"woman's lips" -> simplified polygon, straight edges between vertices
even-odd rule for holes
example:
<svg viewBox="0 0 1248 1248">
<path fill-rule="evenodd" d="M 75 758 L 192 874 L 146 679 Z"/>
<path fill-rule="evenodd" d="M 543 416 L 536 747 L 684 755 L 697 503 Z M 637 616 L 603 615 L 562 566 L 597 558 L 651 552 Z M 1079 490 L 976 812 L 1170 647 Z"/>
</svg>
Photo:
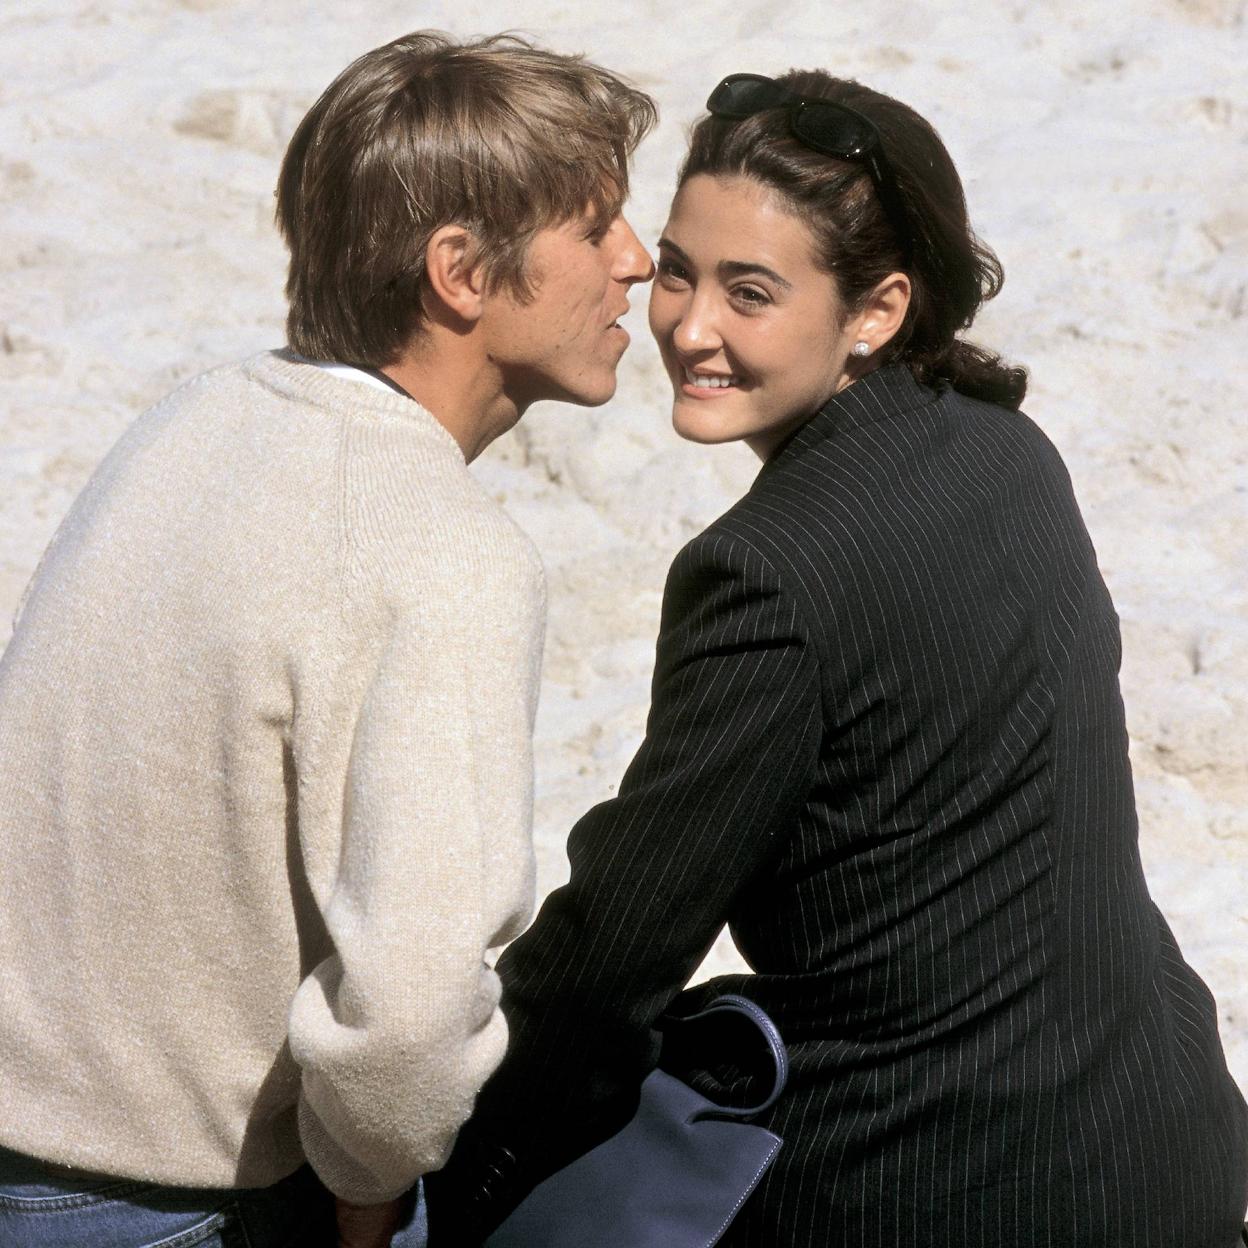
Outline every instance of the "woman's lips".
<svg viewBox="0 0 1248 1248">
<path fill-rule="evenodd" d="M 699 373 L 682 367 L 680 388 L 681 392 L 695 399 L 704 400 L 718 398 L 738 392 L 743 379 L 739 375 L 718 373 Z"/>
</svg>

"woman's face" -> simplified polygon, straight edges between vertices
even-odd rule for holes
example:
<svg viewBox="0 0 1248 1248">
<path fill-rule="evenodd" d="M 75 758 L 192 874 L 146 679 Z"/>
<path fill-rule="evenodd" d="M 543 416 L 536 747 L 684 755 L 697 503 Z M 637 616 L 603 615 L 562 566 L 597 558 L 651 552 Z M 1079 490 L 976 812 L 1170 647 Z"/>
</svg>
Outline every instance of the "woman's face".
<svg viewBox="0 0 1248 1248">
<path fill-rule="evenodd" d="M 786 208 L 779 195 L 750 178 L 693 175 L 676 194 L 659 247 L 659 259 L 649 307 L 649 321 L 674 388 L 673 425 L 682 437 L 705 444 L 744 439 L 762 458 L 852 378 L 845 368 L 862 318 L 845 318 L 834 279 L 815 264 L 815 241 L 809 228 Z"/>
</svg>

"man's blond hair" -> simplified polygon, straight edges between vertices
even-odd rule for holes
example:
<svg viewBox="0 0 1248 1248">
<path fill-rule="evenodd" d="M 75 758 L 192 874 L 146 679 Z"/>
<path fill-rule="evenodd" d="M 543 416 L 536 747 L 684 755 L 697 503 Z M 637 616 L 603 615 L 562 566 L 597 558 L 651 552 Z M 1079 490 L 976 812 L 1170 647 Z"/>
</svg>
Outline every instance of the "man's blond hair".
<svg viewBox="0 0 1248 1248">
<path fill-rule="evenodd" d="M 526 248 L 539 229 L 566 222 L 589 207 L 604 222 L 616 215 L 627 193 L 629 159 L 658 116 L 651 98 L 581 56 L 555 54 L 511 34 L 459 44 L 443 33 L 420 30 L 360 56 L 334 80 L 300 123 L 285 154 L 277 189 L 277 220 L 290 250 L 288 336 L 291 347 L 306 357 L 381 366 L 393 363 L 422 325 L 426 248 L 432 234 L 443 225 L 458 224 L 469 230 L 490 291 L 507 286 L 522 300 L 530 294 L 525 271 Z"/>
</svg>

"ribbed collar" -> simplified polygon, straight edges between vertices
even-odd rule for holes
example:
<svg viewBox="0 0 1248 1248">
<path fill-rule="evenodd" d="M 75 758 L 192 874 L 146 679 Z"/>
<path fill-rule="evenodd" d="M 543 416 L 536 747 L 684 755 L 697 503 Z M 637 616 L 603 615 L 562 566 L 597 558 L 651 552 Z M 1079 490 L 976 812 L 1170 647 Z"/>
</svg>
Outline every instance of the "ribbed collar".
<svg viewBox="0 0 1248 1248">
<path fill-rule="evenodd" d="M 887 418 L 901 416 L 936 402 L 938 392 L 917 382 L 905 364 L 890 364 L 868 374 L 833 396 L 788 438 L 765 463 L 756 480 L 769 476 L 784 464 L 795 462 L 813 447 L 838 434 Z"/>
<path fill-rule="evenodd" d="M 404 394 L 381 387 L 365 386 L 355 380 L 342 378 L 295 354 L 287 348 L 260 353 L 248 360 L 243 367 L 251 376 L 272 390 L 337 414 L 370 412 L 377 415 L 414 423 L 445 444 L 463 461 L 463 452 L 453 435 L 424 407 Z"/>
</svg>

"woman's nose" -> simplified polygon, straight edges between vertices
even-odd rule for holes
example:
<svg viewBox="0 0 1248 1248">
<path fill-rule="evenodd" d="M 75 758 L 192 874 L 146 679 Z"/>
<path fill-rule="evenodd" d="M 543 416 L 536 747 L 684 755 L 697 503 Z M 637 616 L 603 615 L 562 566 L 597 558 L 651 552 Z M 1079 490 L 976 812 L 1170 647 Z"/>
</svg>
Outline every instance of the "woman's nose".
<svg viewBox="0 0 1248 1248">
<path fill-rule="evenodd" d="M 692 297 L 672 330 L 672 345 L 681 353 L 690 354 L 719 349 L 721 341 L 712 318 L 704 303 Z"/>
</svg>

